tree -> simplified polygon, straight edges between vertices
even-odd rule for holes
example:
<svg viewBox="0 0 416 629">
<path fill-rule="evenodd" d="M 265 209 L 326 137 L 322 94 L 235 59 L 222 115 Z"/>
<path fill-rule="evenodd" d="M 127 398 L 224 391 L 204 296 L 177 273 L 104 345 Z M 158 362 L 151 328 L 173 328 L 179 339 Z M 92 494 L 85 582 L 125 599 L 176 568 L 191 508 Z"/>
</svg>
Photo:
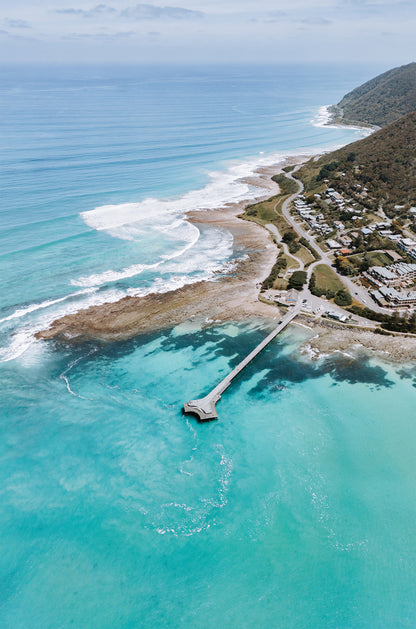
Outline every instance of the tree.
<svg viewBox="0 0 416 629">
<path fill-rule="evenodd" d="M 295 271 L 291 276 L 289 280 L 288 287 L 289 289 L 293 288 L 297 290 L 301 290 L 304 284 L 306 283 L 307 279 L 307 273 L 304 271 Z"/>
<path fill-rule="evenodd" d="M 336 294 L 334 300 L 334 302 L 338 305 L 342 307 L 345 306 L 350 306 L 352 303 L 352 298 L 348 290 L 344 288 L 345 289 L 340 289 Z"/>
<path fill-rule="evenodd" d="M 289 230 L 285 232 L 282 238 L 282 241 L 287 244 L 288 244 L 293 241 L 296 240 L 297 236 L 295 231 L 293 230 Z"/>
<path fill-rule="evenodd" d="M 365 255 L 360 265 L 359 269 L 361 273 L 366 271 L 368 270 L 370 266 L 370 262 L 368 257 L 369 256 Z"/>
<path fill-rule="evenodd" d="M 416 333 L 416 311 L 413 311 L 408 320 L 408 327 L 410 332 L 415 333 Z"/>
<path fill-rule="evenodd" d="M 355 267 L 351 263 L 345 256 L 340 255 L 336 257 L 335 263 L 336 267 L 339 272 L 344 275 L 354 275 L 356 271 Z"/>
</svg>

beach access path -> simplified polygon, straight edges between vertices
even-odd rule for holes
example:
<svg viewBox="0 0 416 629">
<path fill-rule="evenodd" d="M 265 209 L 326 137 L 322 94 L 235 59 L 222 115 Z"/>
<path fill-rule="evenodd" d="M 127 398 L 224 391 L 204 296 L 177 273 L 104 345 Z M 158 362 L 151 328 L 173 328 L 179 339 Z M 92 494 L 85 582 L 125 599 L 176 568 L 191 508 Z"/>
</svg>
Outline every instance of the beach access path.
<svg viewBox="0 0 416 629">
<path fill-rule="evenodd" d="M 285 255 L 290 258 L 294 259 L 298 263 L 299 267 L 297 270 L 304 270 L 304 262 L 295 255 L 290 253 L 288 246 L 284 241 L 283 243 L 282 237 L 279 231 L 275 225 L 271 224 L 266 224 L 265 226 L 272 234 L 277 240 L 282 247 Z"/>
<path fill-rule="evenodd" d="M 319 245 L 314 237 L 309 234 L 291 215 L 289 209 L 291 204 L 304 190 L 304 184 L 292 175 L 302 166 L 298 164 L 291 173 L 285 173 L 285 176 L 295 182 L 298 186 L 298 191 L 286 199 L 282 205 L 282 213 L 287 222 L 292 226 L 299 236 L 305 238 L 321 257 L 321 260 L 313 263 L 308 269 L 308 280 L 309 280 L 314 267 L 318 263 L 325 264 L 332 268 L 338 276 L 340 280 L 349 290 L 353 299 L 362 303 L 364 307 L 368 307 L 377 312 L 385 314 L 390 314 L 388 310 L 381 307 L 373 301 L 368 292 L 365 288 L 354 283 L 349 277 L 341 275 L 333 266 L 333 261 L 323 249 Z"/>
</svg>

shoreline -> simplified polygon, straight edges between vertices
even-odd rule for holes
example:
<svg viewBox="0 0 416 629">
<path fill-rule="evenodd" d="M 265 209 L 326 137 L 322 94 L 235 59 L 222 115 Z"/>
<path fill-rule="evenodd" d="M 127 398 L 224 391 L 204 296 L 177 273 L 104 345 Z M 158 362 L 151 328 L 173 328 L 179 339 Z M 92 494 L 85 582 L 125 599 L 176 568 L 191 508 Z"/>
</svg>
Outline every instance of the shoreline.
<svg viewBox="0 0 416 629">
<path fill-rule="evenodd" d="M 299 322 L 306 325 L 315 334 L 298 348 L 302 354 L 308 354 L 311 360 L 316 360 L 339 352 L 353 357 L 358 352 L 364 352 L 377 359 L 394 364 L 411 363 L 416 362 L 416 337 L 387 336 L 376 334 L 372 331 L 363 329 L 344 326 L 328 320 L 316 320 L 302 315 Z"/>
<path fill-rule="evenodd" d="M 342 119 L 338 119 L 335 111 L 329 111 L 337 105 L 326 105 L 321 107 L 318 113 L 318 117 L 314 124 L 319 127 L 335 128 L 342 129 L 346 128 L 359 131 L 366 131 L 366 135 L 370 135 L 381 128 L 377 126 L 363 123 L 364 124 L 355 123 L 346 121 L 342 121 Z"/>
<path fill-rule="evenodd" d="M 213 321 L 238 320 L 257 315 L 272 320 L 279 316 L 279 310 L 258 300 L 258 286 L 268 275 L 277 258 L 278 251 L 269 232 L 255 223 L 237 217 L 249 205 L 269 198 L 279 192 L 279 187 L 271 178 L 286 166 L 299 164 L 310 158 L 310 153 L 288 157 L 274 165 L 262 166 L 241 181 L 258 188 L 260 192 L 253 198 L 226 204 L 220 209 L 202 209 L 185 212 L 184 219 L 197 226 L 202 225 L 226 229 L 233 235 L 233 250 L 236 255 L 233 273 L 226 275 L 218 274 L 218 278 L 188 284 L 178 289 L 162 293 L 151 293 L 145 296 L 127 296 L 118 301 L 95 305 L 55 319 L 47 328 L 35 333 L 35 338 L 39 340 L 54 339 L 68 341 L 99 340 L 108 342 L 128 339 L 140 334 L 158 331 L 180 324 L 190 318 Z"/>
<path fill-rule="evenodd" d="M 201 327 L 228 321 L 242 321 L 257 316 L 271 324 L 281 316 L 278 307 L 259 301 L 259 285 L 268 275 L 277 258 L 278 251 L 267 229 L 253 222 L 241 219 L 237 216 L 249 205 L 269 198 L 279 192 L 279 187 L 270 177 L 283 171 L 284 166 L 301 164 L 312 156 L 308 154 L 288 157 L 273 165 L 260 167 L 249 176 L 242 177 L 241 181 L 265 191 L 254 198 L 227 203 L 220 209 L 200 209 L 185 213 L 184 218 L 197 227 L 202 225 L 226 229 L 232 234 L 235 257 L 233 273 L 225 275 L 219 273 L 217 278 L 188 284 L 180 288 L 163 293 L 151 293 L 145 296 L 127 296 L 117 301 L 97 305 L 57 318 L 46 329 L 36 332 L 34 336 L 38 340 L 51 340 L 76 342 L 93 341 L 112 342 L 129 339 L 139 335 L 166 330 L 189 321 Z M 416 360 L 416 339 L 408 338 L 404 347 L 402 338 L 377 335 L 367 330 L 350 329 L 321 320 L 311 319 L 304 315 L 299 319 L 318 334 L 299 347 L 301 353 L 309 353 L 312 359 L 336 352 L 344 352 L 354 347 L 369 351 L 382 359 L 395 362 Z M 331 117 L 328 107 L 324 107 L 327 118 Z"/>
</svg>

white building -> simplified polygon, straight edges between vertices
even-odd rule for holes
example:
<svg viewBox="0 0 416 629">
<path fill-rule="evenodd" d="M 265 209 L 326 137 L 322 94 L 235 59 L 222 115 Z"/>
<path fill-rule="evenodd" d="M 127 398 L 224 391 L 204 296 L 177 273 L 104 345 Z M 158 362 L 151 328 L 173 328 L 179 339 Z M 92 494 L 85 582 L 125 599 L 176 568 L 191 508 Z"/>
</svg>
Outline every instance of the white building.
<svg viewBox="0 0 416 629">
<path fill-rule="evenodd" d="M 335 240 L 333 239 L 329 239 L 326 241 L 326 245 L 332 250 L 338 249 L 342 248 L 341 244 Z"/>
</svg>

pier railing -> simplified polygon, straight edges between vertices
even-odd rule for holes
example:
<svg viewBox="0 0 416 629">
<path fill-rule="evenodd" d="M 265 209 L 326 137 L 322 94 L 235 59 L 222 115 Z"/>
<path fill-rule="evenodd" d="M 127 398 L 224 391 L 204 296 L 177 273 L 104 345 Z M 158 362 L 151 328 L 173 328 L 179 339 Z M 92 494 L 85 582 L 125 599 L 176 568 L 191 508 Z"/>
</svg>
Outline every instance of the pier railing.
<svg viewBox="0 0 416 629">
<path fill-rule="evenodd" d="M 200 422 L 213 420 L 218 418 L 218 414 L 216 408 L 216 404 L 220 399 L 225 390 L 229 387 L 232 382 L 257 355 L 280 333 L 286 328 L 289 324 L 299 313 L 301 309 L 300 296 L 295 306 L 288 312 L 284 315 L 275 329 L 247 356 L 205 397 L 187 402 L 184 406 L 184 413 L 195 415 Z"/>
</svg>

